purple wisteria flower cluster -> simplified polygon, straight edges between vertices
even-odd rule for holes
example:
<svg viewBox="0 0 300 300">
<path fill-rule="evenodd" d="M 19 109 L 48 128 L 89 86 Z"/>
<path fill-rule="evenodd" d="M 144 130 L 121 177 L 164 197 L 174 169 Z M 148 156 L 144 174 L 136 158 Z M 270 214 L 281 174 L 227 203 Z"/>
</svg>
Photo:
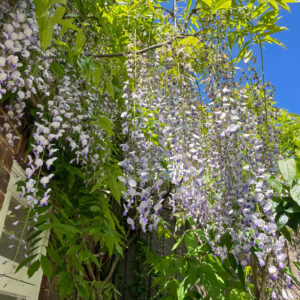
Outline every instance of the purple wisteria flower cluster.
<svg viewBox="0 0 300 300">
<path fill-rule="evenodd" d="M 122 129 L 123 135 L 128 136 L 127 142 L 121 145 L 125 155 L 125 159 L 118 163 L 124 170 L 127 176 L 125 177 L 120 176 L 119 179 L 126 188 L 123 192 L 124 204 L 124 216 L 128 216 L 126 220 L 134 231 L 136 218 L 143 231 L 156 229 L 160 219 L 159 214 L 164 200 L 164 196 L 167 192 L 164 183 L 167 178 L 167 174 L 166 170 L 163 166 L 164 156 L 164 150 L 158 139 L 158 134 L 161 130 L 161 124 L 156 118 L 155 103 L 152 103 L 151 94 L 149 89 L 150 81 L 148 82 L 148 67 L 146 63 L 139 70 L 140 78 L 142 78 L 137 85 L 137 87 L 133 93 L 129 87 L 129 81 L 124 84 L 122 97 L 125 99 L 125 107 L 128 109 L 120 115 L 123 120 Z M 134 60 L 132 56 L 127 62 L 129 78 L 134 78 Z M 128 212 L 133 206 L 136 209 L 137 215 L 132 214 L 128 215 Z M 159 78 L 155 77 L 150 80 L 154 82 Z M 153 127 L 153 131 L 148 130 Z"/>
<path fill-rule="evenodd" d="M 33 134 L 32 155 L 29 155 L 29 161 L 26 173 L 28 180 L 24 189 L 29 204 L 41 204 L 39 206 L 48 205 L 51 189 L 46 187 L 54 174 L 51 173 L 51 167 L 57 158 L 57 151 L 69 151 L 73 153 L 74 157 L 69 164 L 77 164 L 93 166 L 93 170 L 99 169 L 102 162 L 99 158 L 98 152 L 102 150 L 101 141 L 104 136 L 104 131 L 86 121 L 92 119 L 99 104 L 98 94 L 81 89 L 81 81 L 76 79 L 76 77 L 64 76 L 60 84 L 57 88 L 57 93 L 52 99 L 47 101 L 47 105 L 38 104 L 38 119 L 35 123 L 35 130 Z M 44 188 L 44 193 L 42 198 L 37 201 L 36 192 Z M 31 178 L 34 174 L 39 173 L 39 169 L 41 173 L 37 182 Z M 37 186 L 34 189 L 35 184 L 41 184 L 42 188 Z M 41 176 L 46 171 L 48 175 Z"/>
<path fill-rule="evenodd" d="M 69 164 L 81 164 L 84 172 L 99 172 L 108 153 L 103 154 L 103 139 L 108 138 L 105 130 L 92 122 L 100 113 L 103 117 L 117 110 L 113 104 L 108 105 L 109 98 L 100 94 L 99 90 L 91 87 L 87 88 L 86 81 L 74 71 L 70 65 L 64 69 L 65 76 L 58 82 L 50 70 L 50 64 L 54 61 L 54 57 L 59 60 L 63 59 L 58 54 L 54 54 L 51 49 L 44 52 L 40 51 L 37 25 L 34 15 L 34 9 L 32 1 L 17 1 L 15 10 L 6 2 L 0 2 L 0 12 L 6 22 L 1 26 L 2 34 L 0 46 L 0 97 L 9 97 L 4 99 L 9 104 L 5 106 L 9 119 L 4 119 L 4 125 L 0 130 L 4 130 L 8 144 L 13 146 L 14 139 L 19 138 L 14 132 L 16 126 L 21 126 L 21 120 L 28 100 L 34 105 L 35 119 L 32 136 L 31 146 L 32 151 L 28 156 L 27 168 L 25 169 L 26 181 L 22 189 L 21 197 L 26 199 L 28 208 L 32 209 L 36 206 L 48 206 L 51 190 L 49 184 L 54 175 L 53 165 L 58 158 L 58 151 L 69 151 L 74 155 Z M 32 221 L 37 222 L 39 215 L 35 213 Z M 26 247 L 25 240 L 20 247 Z M 31 228 L 26 224 L 26 232 Z M 101 151 L 101 159 L 98 157 Z M 21 207 L 17 205 L 16 210 Z M 12 224 L 17 225 L 18 221 Z"/>
<path fill-rule="evenodd" d="M 275 281 L 285 266 L 286 256 L 284 252 L 285 238 L 277 236 L 277 227 L 271 200 L 272 192 L 266 181 L 270 175 L 277 172 L 276 162 L 279 152 L 276 146 L 278 131 L 272 122 L 277 115 L 271 108 L 266 111 L 272 101 L 272 93 L 263 93 L 264 88 L 259 79 L 253 81 L 253 85 L 246 88 L 231 79 L 236 75 L 223 70 L 215 71 L 226 62 L 221 55 L 216 55 L 218 66 L 209 70 L 205 86 L 204 99 L 199 96 L 196 86 L 197 77 L 187 65 L 183 73 L 174 75 L 177 62 L 171 48 L 157 49 L 154 56 L 132 57 L 127 61 L 129 77 L 137 81 L 132 92 L 129 88 L 129 83 L 125 84 L 123 97 L 126 101 L 127 111 L 123 112 L 123 134 L 127 136 L 127 142 L 122 145 L 126 159 L 120 163 L 124 171 L 124 176 L 118 179 L 126 186 L 124 214 L 129 216 L 127 220 L 133 230 L 137 223 L 145 230 L 155 228 L 160 219 L 159 210 L 163 204 L 172 208 L 172 215 L 184 218 L 190 217 L 204 230 L 213 252 L 223 260 L 227 257 L 228 249 L 224 241 L 226 237 L 232 246 L 230 251 L 243 267 L 251 265 L 251 253 L 255 253 L 261 268 L 268 264 L 270 278 Z M 169 194 L 167 182 L 171 183 L 172 188 Z"/>
<path fill-rule="evenodd" d="M 215 45 L 207 43 L 210 63 L 206 71 L 206 78 L 200 83 L 187 54 L 179 47 L 176 51 L 170 44 L 139 56 L 129 54 L 126 64 L 129 79 L 123 86 L 122 97 L 125 101 L 125 109 L 121 114 L 123 143 L 120 145 L 125 159 L 119 162 L 124 174 L 118 178 L 125 188 L 122 192 L 123 214 L 133 231 L 139 225 L 144 232 L 155 230 L 162 219 L 160 212 L 163 207 L 170 209 L 172 217 L 191 218 L 202 229 L 214 254 L 224 260 L 229 252 L 233 254 L 237 263 L 244 267 L 251 265 L 254 253 L 260 267 L 268 266 L 270 281 L 276 282 L 286 263 L 285 239 L 276 235 L 278 230 L 271 201 L 272 193 L 266 182 L 269 176 L 277 173 L 276 161 L 280 155 L 276 145 L 278 132 L 273 121 L 277 113 L 269 107 L 273 100 L 272 95 L 260 81 L 256 73 L 251 74 L 250 84 L 237 83 L 235 71 L 227 67 L 227 56 Z M 43 54 L 39 48 L 38 32 L 32 2 L 19 0 L 13 13 L 7 2 L 0 2 L 0 17 L 6 21 L 1 26 L 0 61 L 0 98 L 9 97 L 9 102 L 6 107 L 9 118 L 5 119 L 3 129 L 10 146 L 18 136 L 14 134 L 13 125 L 20 126 L 27 100 L 38 97 L 32 144 L 32 152 L 28 157 L 28 165 L 25 171 L 27 179 L 22 194 L 26 199 L 29 207 L 48 205 L 51 192 L 49 183 L 54 176 L 54 167 L 59 151 L 67 151 L 73 155 L 70 164 L 80 164 L 86 172 L 96 172 L 100 174 L 106 158 L 103 152 L 102 140 L 108 137 L 104 130 L 93 122 L 95 114 L 117 118 L 116 104 L 108 104 L 108 98 L 95 89 L 87 89 L 86 81 L 76 74 L 70 65 L 65 68 L 63 77 L 58 83 L 49 69 L 54 59 L 63 59 L 49 49 Z M 290 278 L 286 277 L 286 288 L 282 290 L 282 298 L 289 299 Z M 277 291 L 271 295 L 276 300 Z M 39 217 L 35 213 L 34 222 Z"/>
<path fill-rule="evenodd" d="M 1 1 L 0 11 L 4 21 L 1 25 L 0 56 L 0 100 L 7 95 L 12 102 L 6 108 L 9 119 L 5 117 L 3 128 L 0 129 L 4 132 L 8 142 L 12 147 L 14 140 L 19 137 L 14 133 L 13 123 L 16 126 L 21 126 L 21 119 L 24 112 L 25 105 L 25 101 L 29 99 L 31 95 L 36 93 L 36 89 L 33 85 L 33 81 L 38 79 L 30 75 L 32 66 L 30 62 L 32 54 L 32 50 L 38 50 L 38 28 L 34 16 L 34 11 L 32 5 L 26 1 L 19 1 L 13 10 L 6 1 Z"/>
<path fill-rule="evenodd" d="M 128 110 L 120 116 L 124 118 L 123 126 L 123 134 L 128 136 L 127 142 L 122 145 L 123 151 L 127 154 L 125 160 L 119 163 L 122 167 L 126 176 L 118 179 L 128 188 L 123 197 L 127 203 L 124 207 L 124 215 L 128 215 L 129 209 L 133 209 L 127 220 L 133 230 L 137 219 L 143 230 L 156 228 L 160 219 L 159 211 L 164 203 L 166 207 L 173 207 L 173 215 L 179 211 L 185 213 L 185 217 L 189 216 L 189 211 L 193 211 L 204 224 L 209 218 L 206 198 L 201 195 L 200 191 L 205 193 L 205 185 L 201 177 L 204 167 L 197 169 L 197 164 L 204 163 L 205 159 L 197 155 L 197 146 L 201 144 L 199 129 L 200 120 L 202 113 L 193 82 L 195 78 L 191 76 L 183 81 L 172 75 L 173 57 L 167 57 L 163 65 L 165 69 L 163 71 L 160 60 L 172 49 L 159 49 L 150 61 L 147 55 L 136 60 L 132 57 L 127 61 L 129 77 L 136 79 L 137 83 L 133 92 L 129 88 L 129 82 L 125 85 L 123 97 Z M 138 77 L 133 71 L 137 69 Z"/>
<path fill-rule="evenodd" d="M 99 142 L 104 136 L 103 130 L 86 122 L 99 111 L 103 114 L 108 111 L 105 99 L 99 109 L 99 93 L 95 93 L 95 90 L 85 91 L 83 79 L 75 76 L 73 70 L 68 69 L 64 71 L 73 75 L 64 77 L 57 88 L 57 92 L 53 93 L 53 88 L 56 84 L 54 75 L 50 71 L 50 65 L 53 61 L 54 55 L 50 49 L 43 54 L 39 47 L 38 29 L 34 14 L 34 7 L 32 1 L 22 1 L 17 2 L 15 11 L 5 2 L 1 3 L 1 12 L 5 21 L 2 28 L 2 37 L 0 47 L 0 97 L 9 95 L 9 103 L 6 107 L 10 119 L 5 120 L 2 130 L 5 130 L 7 142 L 11 145 L 18 136 L 14 134 L 14 125 L 20 126 L 26 103 L 30 98 L 34 97 L 37 112 L 36 113 L 35 131 L 33 133 L 32 154 L 28 156 L 28 167 L 25 171 L 27 179 L 26 185 L 23 189 L 23 194 L 26 198 L 29 206 L 36 204 L 47 205 L 50 191 L 47 186 L 53 175 L 49 170 L 57 158 L 55 154 L 61 146 L 58 140 L 63 140 L 75 154 L 75 158 L 69 163 L 81 163 L 86 165 L 88 160 L 95 169 L 99 166 L 99 156 L 97 152 L 103 148 Z M 43 198 L 37 196 L 39 182 L 44 189 Z M 48 170 L 50 174 L 39 174 L 39 170 Z M 38 174 L 38 182 L 32 178 Z"/>
</svg>

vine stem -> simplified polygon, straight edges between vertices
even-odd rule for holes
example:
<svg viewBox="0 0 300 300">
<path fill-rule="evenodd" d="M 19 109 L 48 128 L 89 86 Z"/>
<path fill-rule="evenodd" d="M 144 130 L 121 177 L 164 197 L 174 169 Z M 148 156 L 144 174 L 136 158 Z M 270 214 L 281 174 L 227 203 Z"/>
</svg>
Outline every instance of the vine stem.
<svg viewBox="0 0 300 300">
<path fill-rule="evenodd" d="M 251 253 L 250 260 L 251 261 L 252 275 L 253 282 L 255 294 L 256 297 L 259 298 L 259 290 L 258 281 L 257 266 L 256 259 L 254 253 Z"/>
<path fill-rule="evenodd" d="M 22 234 L 21 232 L 20 243 L 19 241 L 18 245 L 13 261 L 15 262 L 20 249 L 20 248 L 23 238 L 27 224 L 31 210 L 33 209 L 31 207 L 28 211 L 26 218 L 25 223 L 23 227 Z"/>
<path fill-rule="evenodd" d="M 106 282 L 109 282 L 111 279 L 113 275 L 114 271 L 117 266 L 119 262 L 120 258 L 119 256 L 115 256 L 114 260 L 113 261 L 109 272 L 105 279 Z M 130 247 L 129 246 L 133 241 L 135 238 L 137 234 L 135 231 L 128 239 L 128 241 L 126 247 Z M 129 235 L 129 232 L 128 233 Z"/>
<path fill-rule="evenodd" d="M 32 209 L 32 207 L 30 207 L 28 211 L 24 225 L 18 246 L 14 257 L 13 262 L 15 262 L 20 249 L 21 245 L 24 235 L 25 231 L 28 221 L 30 213 Z M 40 167 L 38 174 L 37 184 L 37 186 L 39 181 L 41 170 L 41 169 Z M 42 158 L 43 159 L 45 152 L 46 151 L 43 151 Z M 36 196 L 36 192 L 34 192 L 34 197 Z"/>
<path fill-rule="evenodd" d="M 134 55 L 134 76 L 135 82 L 136 84 L 137 76 L 137 55 L 135 50 Z M 134 120 L 136 116 L 136 101 L 134 97 Z M 136 29 L 135 31 L 134 40 L 134 45 L 136 50 Z M 135 122 L 134 125 L 135 127 Z"/>
<path fill-rule="evenodd" d="M 263 53 L 262 46 L 263 45 L 259 44 L 260 48 L 261 64 L 262 72 L 263 88 L 264 96 L 264 100 L 266 116 L 266 120 L 267 130 L 268 128 L 268 118 L 267 101 L 266 96 L 265 83 L 264 66 Z"/>
<path fill-rule="evenodd" d="M 175 28 L 177 28 L 177 0 L 174 0 L 174 4 L 173 9 L 174 16 Z"/>
<path fill-rule="evenodd" d="M 202 31 L 201 29 L 200 31 L 198 31 L 194 34 L 191 35 L 189 34 L 178 35 L 164 42 L 152 45 L 143 49 L 137 51 L 129 52 L 110 53 L 100 54 L 94 54 L 88 53 L 84 55 L 88 56 L 92 56 L 95 58 L 105 58 L 120 57 L 124 57 L 132 55 L 139 55 L 149 51 L 152 50 L 163 47 L 164 46 L 171 43 L 177 39 L 182 39 L 188 37 L 196 37 L 200 35 Z"/>
<path fill-rule="evenodd" d="M 266 259 L 266 262 L 263 270 L 261 286 L 260 287 L 259 300 L 263 300 L 265 299 L 264 295 L 265 297 L 265 287 L 267 279 L 268 269 L 269 262 L 271 257 L 270 258 L 270 254 L 269 253 Z"/>
</svg>

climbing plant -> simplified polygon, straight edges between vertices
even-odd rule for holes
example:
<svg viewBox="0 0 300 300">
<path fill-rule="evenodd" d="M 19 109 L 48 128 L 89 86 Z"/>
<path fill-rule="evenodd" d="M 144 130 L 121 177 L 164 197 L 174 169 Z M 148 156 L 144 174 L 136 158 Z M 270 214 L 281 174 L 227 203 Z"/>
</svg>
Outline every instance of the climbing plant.
<svg viewBox="0 0 300 300">
<path fill-rule="evenodd" d="M 293 138 L 296 146 L 291 150 L 286 143 L 291 139 L 283 135 L 295 121 L 274 107 L 274 91 L 265 80 L 263 66 L 263 47 L 265 43 L 282 44 L 271 35 L 286 28 L 277 25 L 281 8 L 289 10 L 288 1 L 227 1 L 211 0 L 186 1 L 183 8 L 174 0 L 172 11 L 164 7 L 162 1 L 20 0 L 0 3 L 1 24 L 0 71 L 0 98 L 9 116 L 1 128 L 11 146 L 18 137 L 14 133 L 16 127 L 21 126 L 25 111 L 31 133 L 28 139 L 28 165 L 25 171 L 27 179 L 19 187 L 29 206 L 20 243 L 15 249 L 17 257 L 26 233 L 30 247 L 26 257 L 16 271 L 29 263 L 28 276 L 32 276 L 40 267 L 48 278 L 56 278 L 61 298 L 104 299 L 118 298 L 120 293 L 114 284 L 113 277 L 117 266 L 139 230 L 146 232 L 156 231 L 176 240 L 172 252 L 183 241 L 187 251 L 181 257 L 172 253 L 166 259 L 148 251 L 147 260 L 157 274 L 156 284 L 161 284 L 159 295 L 168 299 L 261 299 L 293 297 L 291 290 L 297 286 L 297 280 L 286 267 L 285 246 L 290 226 L 296 231 L 298 224 L 291 223 L 298 215 L 299 193 L 294 152 L 298 156 L 298 132 Z M 172 228 L 170 220 L 162 217 L 161 210 L 169 210 L 170 218 L 176 218 L 176 229 Z M 34 253 L 40 243 L 46 244 L 46 254 Z M 255 64 L 254 47 L 259 48 L 261 65 Z M 40 238 L 44 231 L 50 231 L 49 237 Z M 178 230 L 185 224 L 186 231 L 179 235 Z M 280 172 L 286 183 L 279 183 Z M 273 204 L 277 198 L 279 206 Z"/>
</svg>

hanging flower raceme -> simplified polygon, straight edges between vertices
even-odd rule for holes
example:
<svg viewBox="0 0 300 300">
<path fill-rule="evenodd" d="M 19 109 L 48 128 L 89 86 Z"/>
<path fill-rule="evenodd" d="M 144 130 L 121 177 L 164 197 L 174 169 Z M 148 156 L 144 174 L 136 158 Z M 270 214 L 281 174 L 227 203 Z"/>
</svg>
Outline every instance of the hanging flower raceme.
<svg viewBox="0 0 300 300">
<path fill-rule="evenodd" d="M 8 97 L 6 108 L 8 117 L 4 116 L 4 124 L 0 130 L 4 131 L 8 144 L 13 146 L 14 140 L 19 138 L 15 129 L 20 126 L 26 105 L 29 101 L 34 106 L 35 120 L 31 144 L 31 152 L 28 156 L 28 161 L 25 173 L 27 179 L 22 189 L 22 195 L 27 201 L 27 206 L 34 210 L 36 206 L 45 206 L 49 204 L 51 191 L 50 184 L 55 172 L 54 165 L 58 158 L 58 151 L 70 151 L 73 157 L 70 164 L 81 164 L 85 172 L 94 172 L 101 169 L 106 158 L 111 153 L 104 153 L 101 160 L 98 153 L 103 152 L 103 138 L 107 138 L 107 134 L 104 129 L 90 122 L 100 113 L 104 118 L 107 113 L 111 114 L 115 109 L 112 104 L 108 107 L 109 98 L 105 97 L 99 101 L 101 94 L 95 89 L 91 88 L 86 92 L 85 81 L 80 77 L 76 77 L 74 70 L 70 65 L 65 70 L 65 74 L 73 74 L 72 77 L 66 75 L 62 80 L 57 80 L 50 70 L 50 65 L 53 61 L 54 53 L 49 49 L 43 54 L 39 46 L 38 30 L 32 1 L 25 1 L 19 0 L 14 11 L 7 2 L 0 2 L 0 12 L 4 22 L 0 24 L 2 33 L 0 47 L 0 97 Z M 38 217 L 37 213 L 32 221 L 37 222 Z M 57 53 L 57 60 L 63 60 Z M 28 231 L 30 226 L 25 225 Z"/>
<path fill-rule="evenodd" d="M 49 83 L 54 81 L 54 77 L 49 71 L 50 64 L 52 60 L 53 54 L 48 50 L 43 54 L 39 47 L 38 28 L 34 15 L 35 15 L 33 3 L 25 1 L 18 1 L 16 7 L 16 12 L 11 12 L 5 15 L 2 35 L 0 47 L 0 99 L 5 93 L 5 97 L 9 96 L 9 104 L 5 107 L 8 117 L 2 116 L 5 119 L 3 128 L 8 144 L 13 146 L 14 140 L 20 138 L 16 133 L 15 129 L 22 126 L 22 119 L 26 105 L 26 101 L 36 103 L 37 93 L 39 90 L 43 96 L 49 96 Z"/>
<path fill-rule="evenodd" d="M 123 214 L 132 231 L 139 227 L 144 231 L 156 229 L 161 219 L 161 210 L 165 207 L 171 209 L 171 217 L 191 218 L 203 230 L 213 254 L 224 260 L 230 251 L 238 262 L 242 267 L 250 266 L 254 253 L 261 268 L 268 263 L 267 271 L 272 282 L 280 279 L 285 266 L 286 256 L 284 252 L 285 238 L 276 236 L 278 231 L 271 201 L 272 193 L 266 182 L 269 176 L 277 173 L 276 162 L 278 157 L 277 140 L 278 131 L 272 121 L 276 116 L 273 111 L 268 110 L 272 101 L 272 93 L 267 92 L 254 72 L 249 84 L 237 83 L 235 70 L 228 67 L 223 32 L 217 37 L 202 40 L 208 61 L 205 65 L 205 77 L 199 87 L 199 75 L 194 73 L 189 55 L 178 45 L 176 50 L 170 44 L 140 56 L 129 55 L 126 64 L 129 80 L 124 82 L 122 97 L 125 102 L 125 109 L 121 113 L 121 135 L 123 140 L 120 145 L 124 158 L 118 163 L 124 172 L 118 178 L 124 187 L 122 194 Z M 0 61 L 0 98 L 11 97 L 6 108 L 8 117 L 4 117 L 3 131 L 9 144 L 13 145 L 15 139 L 19 138 L 12 125 L 21 126 L 21 121 L 27 101 L 35 102 L 35 119 L 31 145 L 32 149 L 25 172 L 27 179 L 22 189 L 22 194 L 31 209 L 51 203 L 51 182 L 55 175 L 55 166 L 61 158 L 60 153 L 67 153 L 71 164 L 80 164 L 83 171 L 91 175 L 102 174 L 107 156 L 110 160 L 114 155 L 104 151 L 103 140 L 107 138 L 107 133 L 95 120 L 95 115 L 105 118 L 109 116 L 120 122 L 116 104 L 109 103 L 108 96 L 95 89 L 91 89 L 71 65 L 65 66 L 63 78 L 55 78 L 49 68 L 54 59 L 65 64 L 64 58 L 48 49 L 44 54 L 39 48 L 38 32 L 31 1 L 19 1 L 14 12 L 6 1 L 0 4 L 0 16 L 5 20 L 1 26 Z M 287 283 L 280 296 L 288 298 L 290 278 L 285 278 Z M 39 216 L 37 212 L 32 219 L 36 222 Z M 277 297 L 277 293 L 273 293 L 272 298 Z"/>
<path fill-rule="evenodd" d="M 47 107 L 39 103 L 37 113 L 38 119 L 35 123 L 35 130 L 32 135 L 34 140 L 32 147 L 33 156 L 29 156 L 29 161 L 26 173 L 28 180 L 27 184 L 32 183 L 32 178 L 38 172 L 45 175 L 40 175 L 37 184 L 40 184 L 44 191 L 43 197 L 39 201 L 41 206 L 48 204 L 49 194 L 51 190 L 48 187 L 50 180 L 55 175 L 51 173 L 52 166 L 57 159 L 57 151 L 72 151 L 74 158 L 69 162 L 72 164 L 93 165 L 95 170 L 100 167 L 102 162 L 98 160 L 97 151 L 102 150 L 101 141 L 105 135 L 104 131 L 90 124 L 89 120 L 92 119 L 96 107 L 99 103 L 96 93 L 81 91 L 80 86 L 81 82 L 66 75 L 62 80 L 61 84 L 58 88 L 58 92 L 52 99 L 47 102 Z M 32 188 L 27 190 L 27 194 L 31 195 L 31 199 L 35 199 L 36 189 Z M 32 204 L 36 204 L 38 200 L 33 200 Z M 83 109 L 82 101 L 87 109 Z"/>
<path fill-rule="evenodd" d="M 127 190 L 124 194 L 124 215 L 128 216 L 127 222 L 133 230 L 138 223 L 143 230 L 156 228 L 162 203 L 171 206 L 173 215 L 191 217 L 205 232 L 213 253 L 223 259 L 227 257 L 228 250 L 223 241 L 224 237 L 228 235 L 232 246 L 231 251 L 238 263 L 245 267 L 251 264 L 251 253 L 255 252 L 261 267 L 272 257 L 272 263 L 268 269 L 271 280 L 277 280 L 279 272 L 285 267 L 284 238 L 277 236 L 277 228 L 271 200 L 272 194 L 266 181 L 270 175 L 277 173 L 276 162 L 279 153 L 276 144 L 277 128 L 271 125 L 275 116 L 273 111 L 265 112 L 272 101 L 272 94 L 265 95 L 266 99 L 262 98 L 263 88 L 259 81 L 247 88 L 232 81 L 234 74 L 220 69 L 220 65 L 212 67 L 206 83 L 206 99 L 205 103 L 197 95 L 195 84 L 197 76 L 189 75 L 167 76 L 166 70 L 171 69 L 174 62 L 173 55 L 169 55 L 162 69 L 161 62 L 163 49 L 158 49 L 154 55 L 127 60 L 129 76 L 137 81 L 132 92 L 129 88 L 129 82 L 125 84 L 123 97 L 127 106 L 127 111 L 123 112 L 123 133 L 128 139 L 122 146 L 126 159 L 120 163 L 124 171 L 124 176 L 119 178 Z M 166 182 L 170 182 L 172 187 L 169 194 Z M 222 60 L 216 58 L 216 63 L 225 64 Z M 135 75 L 132 70 L 137 70 Z"/>
</svg>

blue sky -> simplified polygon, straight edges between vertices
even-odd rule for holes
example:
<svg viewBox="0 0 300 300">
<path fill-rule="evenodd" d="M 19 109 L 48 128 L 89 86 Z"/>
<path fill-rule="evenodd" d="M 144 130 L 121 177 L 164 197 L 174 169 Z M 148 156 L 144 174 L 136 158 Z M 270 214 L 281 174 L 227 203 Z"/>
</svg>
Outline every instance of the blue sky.
<svg viewBox="0 0 300 300">
<path fill-rule="evenodd" d="M 265 80 L 276 86 L 275 101 L 277 102 L 277 106 L 286 109 L 290 112 L 300 114 L 300 3 L 290 3 L 291 12 L 281 10 L 282 19 L 277 23 L 288 28 L 289 29 L 272 36 L 278 39 L 283 43 L 284 43 L 287 49 L 285 49 L 277 45 L 265 45 L 263 52 L 264 64 Z M 169 0 L 164 3 L 162 3 L 165 8 L 172 9 L 173 5 L 173 0 Z M 179 2 L 179 6 L 183 6 L 183 2 Z M 257 64 L 257 68 L 260 68 L 260 64 Z"/>
<path fill-rule="evenodd" d="M 300 114 L 300 3 L 290 3 L 291 12 L 281 11 L 283 17 L 279 22 L 279 24 L 288 28 L 288 30 L 273 35 L 279 40 L 286 45 L 286 50 L 281 47 L 274 45 L 267 45 L 264 50 L 264 65 L 266 79 L 276 86 L 276 92 L 275 97 L 277 102 L 277 106 L 287 109 L 290 112 Z"/>
</svg>

